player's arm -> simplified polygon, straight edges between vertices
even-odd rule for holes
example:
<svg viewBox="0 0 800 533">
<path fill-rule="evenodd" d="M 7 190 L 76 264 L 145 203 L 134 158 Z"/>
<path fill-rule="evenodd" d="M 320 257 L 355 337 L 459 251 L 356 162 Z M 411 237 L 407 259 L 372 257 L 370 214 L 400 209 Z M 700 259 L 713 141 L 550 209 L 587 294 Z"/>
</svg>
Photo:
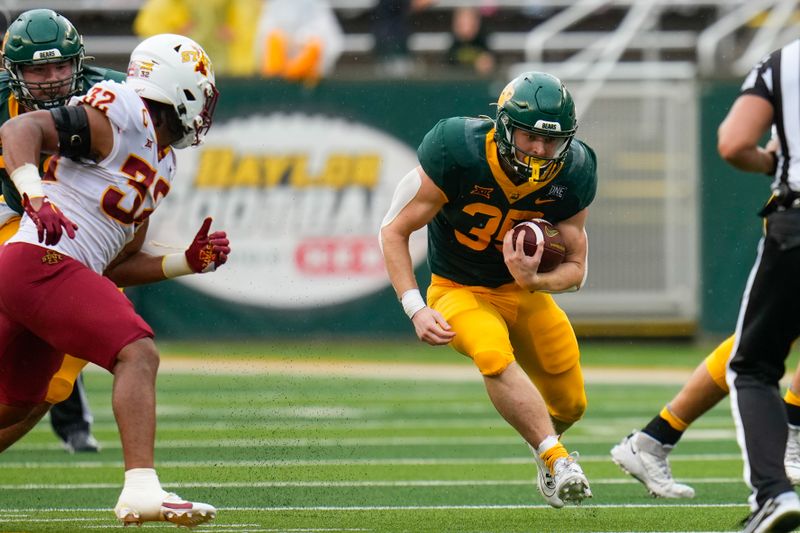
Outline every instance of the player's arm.
<svg viewBox="0 0 800 533">
<path fill-rule="evenodd" d="M 4 123 L 0 129 L 0 142 L 3 146 L 5 167 L 22 198 L 25 211 L 36 224 L 39 232 L 39 241 L 49 245 L 56 245 L 65 229 L 70 238 L 74 238 L 76 227 L 44 194 L 38 164 L 41 153 L 57 153 L 70 157 L 80 157 L 100 160 L 106 157 L 113 147 L 113 134 L 110 122 L 102 112 L 87 106 L 64 106 L 50 110 L 43 110 L 22 114 Z"/>
<path fill-rule="evenodd" d="M 111 123 L 104 113 L 92 107 L 81 105 L 79 106 L 64 106 L 50 110 L 40 110 L 22 114 L 4 123 L 0 129 L 6 169 L 10 174 L 26 164 L 31 164 L 38 168 L 40 153 L 61 154 L 70 157 L 82 157 L 98 161 L 103 159 L 110 153 L 113 146 L 113 135 Z"/>
<path fill-rule="evenodd" d="M 150 220 L 146 220 L 137 229 L 132 240 L 128 243 L 110 263 L 103 274 L 108 277 L 119 287 L 125 287 L 159 281 L 164 278 L 158 267 L 158 262 L 154 260 L 154 257 L 142 250 Z"/>
<path fill-rule="evenodd" d="M 406 175 L 400 182 L 396 190 L 389 210 L 383 221 L 380 233 L 380 243 L 389 278 L 401 302 L 406 313 L 413 322 L 418 337 L 423 341 L 433 345 L 448 344 L 454 335 L 444 318 L 436 311 L 427 307 L 420 293 L 413 271 L 413 265 L 409 249 L 409 238 L 412 233 L 426 225 L 446 203 L 446 197 L 420 166 Z"/>
<path fill-rule="evenodd" d="M 552 271 L 545 273 L 539 273 L 538 269 L 543 251 L 541 245 L 533 256 L 526 256 L 523 249 L 524 232 L 519 232 L 515 248 L 512 242 L 513 230 L 506 233 L 503 243 L 503 251 L 505 262 L 518 285 L 530 291 L 557 292 L 575 291 L 581 287 L 585 281 L 587 272 L 588 240 L 585 229 L 585 225 L 588 215 L 588 209 L 584 208 L 573 216 L 558 223 L 557 227 L 563 239 L 566 250 L 564 261 Z"/>
<path fill-rule="evenodd" d="M 185 275 L 211 272 L 226 262 L 231 250 L 226 232 L 222 231 L 209 232 L 212 220 L 209 216 L 204 221 L 200 229 L 185 252 L 165 255 L 154 255 L 142 250 L 148 228 L 149 220 L 140 225 L 133 239 L 109 265 L 104 274 L 120 287 L 125 287 L 150 283 Z"/>
<path fill-rule="evenodd" d="M 765 98 L 751 94 L 742 94 L 734 103 L 728 114 L 718 128 L 718 151 L 721 157 L 733 166 L 744 171 L 768 174 L 773 174 L 776 166 L 776 155 L 777 143 L 771 143 L 765 148 L 759 146 L 759 141 L 769 129 L 773 120 L 774 110 L 772 104 Z"/>
</svg>

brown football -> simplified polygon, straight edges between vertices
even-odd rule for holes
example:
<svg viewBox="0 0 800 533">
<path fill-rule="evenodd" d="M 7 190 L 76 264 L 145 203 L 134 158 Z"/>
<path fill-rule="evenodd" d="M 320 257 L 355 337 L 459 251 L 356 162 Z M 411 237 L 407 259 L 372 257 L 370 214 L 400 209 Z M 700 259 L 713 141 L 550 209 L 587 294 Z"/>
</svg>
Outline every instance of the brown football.
<svg viewBox="0 0 800 533">
<path fill-rule="evenodd" d="M 540 242 L 544 242 L 544 249 L 538 271 L 542 273 L 552 271 L 563 262 L 566 250 L 562 237 L 558 229 L 551 223 L 543 219 L 532 219 L 532 220 L 520 223 L 513 228 L 513 244 L 515 248 L 519 232 L 524 232 L 524 239 L 523 250 L 525 254 L 530 256 L 534 255 Z"/>
</svg>

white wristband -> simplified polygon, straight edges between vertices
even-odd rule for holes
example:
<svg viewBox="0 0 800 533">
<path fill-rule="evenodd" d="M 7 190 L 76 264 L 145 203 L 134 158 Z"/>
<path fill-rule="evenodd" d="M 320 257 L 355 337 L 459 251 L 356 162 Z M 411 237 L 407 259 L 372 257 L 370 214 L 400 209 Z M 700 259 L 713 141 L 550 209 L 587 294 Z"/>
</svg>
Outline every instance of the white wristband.
<svg viewBox="0 0 800 533">
<path fill-rule="evenodd" d="M 186 258 L 185 253 L 176 253 L 163 256 L 162 263 L 162 271 L 167 279 L 192 274 L 194 273 L 190 267 Z"/>
<path fill-rule="evenodd" d="M 28 198 L 42 197 L 45 196 L 43 190 L 42 183 L 38 168 L 29 162 L 15 169 L 10 175 L 10 178 L 21 195 L 27 194 Z"/>
<path fill-rule="evenodd" d="M 401 297 L 401 303 L 403 308 L 409 319 L 412 319 L 415 314 L 426 306 L 426 304 L 419 290 L 415 288 L 405 291 Z"/>
</svg>

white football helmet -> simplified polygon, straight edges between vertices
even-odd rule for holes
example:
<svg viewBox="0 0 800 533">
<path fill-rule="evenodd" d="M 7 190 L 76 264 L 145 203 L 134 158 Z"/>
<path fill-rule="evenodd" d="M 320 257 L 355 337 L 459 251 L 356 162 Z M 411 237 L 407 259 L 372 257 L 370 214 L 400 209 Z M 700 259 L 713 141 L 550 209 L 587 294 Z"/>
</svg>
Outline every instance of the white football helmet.
<svg viewBox="0 0 800 533">
<path fill-rule="evenodd" d="M 200 144 L 212 123 L 212 117 L 218 96 L 212 64 L 202 47 L 190 38 L 173 34 L 160 34 L 145 39 L 132 52 L 127 73 L 126 85 L 132 87 L 142 98 L 173 105 L 184 129 L 184 135 L 171 145 L 175 148 L 183 148 Z"/>
</svg>

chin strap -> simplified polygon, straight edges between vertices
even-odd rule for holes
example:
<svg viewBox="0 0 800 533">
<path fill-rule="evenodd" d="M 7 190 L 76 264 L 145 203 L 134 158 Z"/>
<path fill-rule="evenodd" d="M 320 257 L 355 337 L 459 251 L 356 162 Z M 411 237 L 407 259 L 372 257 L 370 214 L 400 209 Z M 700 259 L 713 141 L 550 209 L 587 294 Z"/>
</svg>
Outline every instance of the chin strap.
<svg viewBox="0 0 800 533">
<path fill-rule="evenodd" d="M 540 171 L 541 165 L 534 163 L 531 166 L 531 173 L 528 179 L 530 183 L 538 182 L 540 179 Z"/>
<path fill-rule="evenodd" d="M 531 174 L 528 180 L 531 183 L 536 183 L 550 180 L 558 174 L 564 165 L 564 161 L 552 161 L 546 165 L 542 173 L 542 165 L 534 164 L 531 165 Z"/>
</svg>

